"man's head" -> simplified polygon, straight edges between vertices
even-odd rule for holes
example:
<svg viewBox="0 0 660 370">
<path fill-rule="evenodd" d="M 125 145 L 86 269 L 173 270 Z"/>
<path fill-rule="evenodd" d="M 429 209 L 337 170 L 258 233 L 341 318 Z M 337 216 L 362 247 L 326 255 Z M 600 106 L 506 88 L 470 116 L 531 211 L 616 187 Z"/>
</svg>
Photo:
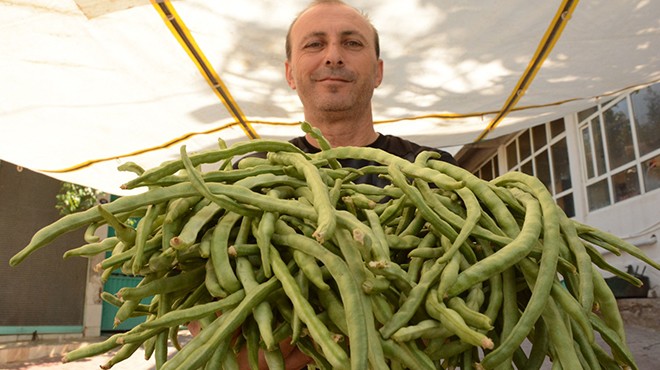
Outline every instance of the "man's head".
<svg viewBox="0 0 660 370">
<path fill-rule="evenodd" d="M 379 58 L 378 35 L 370 21 L 359 11 L 341 1 L 332 0 L 314 2 L 297 17 L 290 27 L 287 37 L 287 47 L 286 76 L 289 86 L 297 91 L 305 109 L 305 114 L 318 117 L 322 114 L 325 119 L 330 113 L 358 115 L 371 111 L 371 99 L 374 90 L 382 82 L 383 64 Z"/>
<path fill-rule="evenodd" d="M 324 4 L 333 4 L 344 5 L 349 6 L 344 1 L 340 0 L 315 0 L 304 10 L 296 17 L 290 25 L 286 36 L 285 47 L 286 57 L 289 61 L 291 57 L 291 30 L 298 19 L 305 11 L 317 5 Z M 377 58 L 380 58 L 380 44 L 379 35 L 377 30 L 371 23 L 366 15 L 366 14 L 361 13 L 365 20 L 368 22 L 372 29 L 374 36 L 373 43 Z M 354 8 L 357 12 L 361 12 L 359 10 Z"/>
</svg>

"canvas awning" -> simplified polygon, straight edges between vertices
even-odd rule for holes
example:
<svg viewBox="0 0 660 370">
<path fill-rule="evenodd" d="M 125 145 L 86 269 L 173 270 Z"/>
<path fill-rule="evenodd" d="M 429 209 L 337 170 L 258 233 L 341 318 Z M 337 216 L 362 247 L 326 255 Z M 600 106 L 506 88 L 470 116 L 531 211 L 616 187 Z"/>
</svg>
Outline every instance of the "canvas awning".
<svg viewBox="0 0 660 370">
<path fill-rule="evenodd" d="M 247 0 L 235 1 L 187 0 L 149 3 L 145 0 L 102 1 L 88 0 L 0 0 L 0 20 L 3 36 L 0 41 L 0 159 L 58 178 L 121 195 L 120 185 L 135 175 L 117 171 L 117 166 L 130 160 L 148 169 L 177 156 L 183 143 L 192 152 L 216 146 L 219 137 L 229 144 L 255 137 L 285 139 L 302 134 L 297 123 L 303 118 L 299 100 L 284 80 L 284 37 L 290 21 L 308 2 L 304 0 Z M 351 4 L 366 11 L 380 32 L 386 78 L 374 97 L 374 110 L 380 132 L 399 135 L 434 147 L 452 147 L 504 135 L 587 107 L 618 92 L 660 81 L 660 2 L 648 0 L 521 1 L 489 2 L 474 0 L 451 1 L 354 0 Z M 232 114 L 220 97 L 223 90 L 240 112 Z M 209 83 L 195 59 L 212 67 L 205 73 L 220 80 Z M 198 53 L 184 50 L 194 42 Z"/>
</svg>

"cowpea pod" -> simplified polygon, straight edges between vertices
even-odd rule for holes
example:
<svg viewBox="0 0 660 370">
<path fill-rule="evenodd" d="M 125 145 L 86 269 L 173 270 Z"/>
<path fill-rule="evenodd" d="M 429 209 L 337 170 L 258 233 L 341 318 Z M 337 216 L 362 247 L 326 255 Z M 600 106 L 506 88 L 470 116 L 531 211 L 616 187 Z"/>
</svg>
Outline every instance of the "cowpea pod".
<svg viewBox="0 0 660 370">
<path fill-rule="evenodd" d="M 299 153 L 305 155 L 301 150 L 292 144 L 287 142 L 257 139 L 249 142 L 243 142 L 237 143 L 224 150 L 210 150 L 206 152 L 201 152 L 190 156 L 190 161 L 193 166 L 197 166 L 206 163 L 215 163 L 222 160 L 255 152 L 284 151 Z M 140 186 L 144 183 L 152 183 L 167 175 L 171 175 L 185 168 L 182 160 L 174 160 L 162 164 L 159 166 L 148 170 L 136 178 L 122 185 L 122 189 L 132 189 Z"/>
<path fill-rule="evenodd" d="M 369 273 L 369 270 L 365 269 L 364 262 L 361 258 L 360 254 L 354 246 L 357 242 L 351 237 L 351 233 L 345 229 L 339 229 L 335 234 L 336 244 L 344 257 L 356 286 L 362 285 L 367 279 L 367 277 L 375 277 Z M 367 335 L 368 357 L 371 368 L 380 368 L 386 366 L 382 349 L 378 344 L 380 335 L 379 337 L 373 318 L 372 306 L 368 298 L 362 289 L 358 289 L 356 298 L 361 307 L 364 316 Z M 350 315 L 356 315 L 355 309 L 360 309 L 359 305 L 350 310 Z M 353 318 L 349 323 L 354 324 Z M 352 334 L 350 329 L 348 334 Z M 352 307 L 348 306 L 349 310 Z"/>
<path fill-rule="evenodd" d="M 259 255 L 260 251 L 258 245 L 254 243 L 235 243 L 230 245 L 227 251 L 230 257 L 242 257 L 254 255 Z"/>
<path fill-rule="evenodd" d="M 414 281 L 410 280 L 407 274 L 400 265 L 391 261 L 371 261 L 366 264 L 370 271 L 377 275 L 386 277 L 399 291 L 406 295 L 411 291 L 416 284 Z"/>
<path fill-rule="evenodd" d="M 273 241 L 279 245 L 287 246 L 314 256 L 320 260 L 328 269 L 336 282 L 346 310 L 352 313 L 347 316 L 347 321 L 351 343 L 351 361 L 361 364 L 357 368 L 365 368 L 368 355 L 368 335 L 365 316 L 360 298 L 361 290 L 354 280 L 346 263 L 338 256 L 329 251 L 315 240 L 296 233 L 290 226 L 280 220 L 276 224 L 276 232 L 273 236 Z"/>
<path fill-rule="evenodd" d="M 321 268 L 318 265 L 314 257 L 304 252 L 298 250 L 294 250 L 292 254 L 294 259 L 304 275 L 317 289 L 321 291 L 325 291 L 331 289 L 329 285 L 323 280 L 323 276 Z"/>
<path fill-rule="evenodd" d="M 407 160 L 379 149 L 367 147 L 336 147 L 312 155 L 312 158 L 325 159 L 336 158 L 340 159 L 345 158 L 361 158 L 373 161 L 387 166 L 394 165 L 407 175 L 414 178 L 422 178 L 437 185 L 439 188 L 452 190 L 463 187 L 465 184 L 450 177 L 426 167 L 416 165 Z"/>
<path fill-rule="evenodd" d="M 27 246 L 13 256 L 9 261 L 11 266 L 15 266 L 21 262 L 31 254 L 37 250 L 47 245 L 61 235 L 80 228 L 88 224 L 101 220 L 102 216 L 96 207 L 83 211 L 67 215 L 48 225 L 36 232 Z M 105 205 L 104 208 L 110 213 L 115 214 L 130 211 L 176 198 L 197 195 L 193 186 L 188 183 L 183 183 L 165 188 L 156 188 L 140 194 L 125 196 Z"/>
<path fill-rule="evenodd" d="M 457 214 L 441 201 L 442 197 L 432 191 L 432 190 L 426 182 L 415 180 L 415 184 L 418 189 L 427 203 L 453 227 L 459 230 L 462 230 L 466 223 L 465 216 Z M 472 227 L 471 233 L 476 237 L 479 237 L 493 242 L 499 245 L 503 246 L 511 242 L 511 238 L 501 235 L 496 234 L 490 230 L 477 224 Z M 480 212 L 479 221 L 484 220 L 484 212 Z"/>
<path fill-rule="evenodd" d="M 399 362 L 407 368 L 412 369 L 426 369 L 430 370 L 435 369 L 435 366 L 429 367 L 425 363 L 421 363 L 417 357 L 412 354 L 409 350 L 405 350 L 400 344 L 390 339 L 381 339 L 381 345 L 386 356 L 390 359 L 394 361 Z"/>
<path fill-rule="evenodd" d="M 301 320 L 305 322 L 311 336 L 322 349 L 324 354 L 335 369 L 366 368 L 366 350 L 362 357 L 359 353 L 352 353 L 349 363 L 349 357 L 340 346 L 331 339 L 330 333 L 326 326 L 319 320 L 313 308 L 309 303 L 302 295 L 293 277 L 289 271 L 276 248 L 271 247 L 271 261 L 274 275 L 282 283 L 282 287 L 291 301 L 296 311 L 300 316 Z"/>
<path fill-rule="evenodd" d="M 331 289 L 326 291 L 318 291 L 318 295 L 319 301 L 323 306 L 328 314 L 329 317 L 332 322 L 344 335 L 348 335 L 348 328 L 346 318 L 346 313 L 342 304 L 339 298 L 335 294 Z"/>
<path fill-rule="evenodd" d="M 408 253 L 408 257 L 413 258 L 417 257 L 423 259 L 436 259 L 442 256 L 445 252 L 444 248 L 438 247 L 429 247 L 419 248 L 420 247 L 413 249 Z M 426 235 L 431 235 L 435 238 L 435 234 L 430 233 Z"/>
<path fill-rule="evenodd" d="M 254 217 L 260 213 L 259 211 L 250 207 L 244 207 L 238 204 L 230 198 L 212 193 L 204 181 L 201 175 L 192 162 L 186 151 L 186 147 L 182 146 L 180 150 L 181 159 L 190 179 L 190 182 L 201 195 L 210 200 L 218 206 L 225 210 L 241 214 L 245 216 Z"/>
<path fill-rule="evenodd" d="M 134 243 L 136 235 L 136 230 L 123 222 L 119 218 L 113 214 L 107 211 L 102 205 L 97 205 L 99 212 L 107 224 L 113 228 L 117 237 L 124 243 L 130 245 Z"/>
<path fill-rule="evenodd" d="M 582 368 L 579 358 L 572 340 L 570 340 L 571 336 L 564 320 L 563 320 L 558 307 L 555 303 L 552 297 L 549 297 L 543 313 L 543 319 L 548 327 L 553 328 L 548 331 L 550 343 L 550 347 L 554 349 L 555 356 L 554 361 L 559 362 L 564 369 L 578 369 Z"/>
<path fill-rule="evenodd" d="M 559 219 L 556 211 L 557 207 L 552 197 L 543 184 L 536 178 L 524 175 L 518 172 L 511 172 L 501 176 L 493 183 L 498 184 L 508 183 L 513 185 L 517 182 L 523 183 L 533 191 L 541 206 L 544 235 L 544 252 L 540 261 L 539 272 L 527 306 L 511 332 L 494 351 L 486 355 L 481 363 L 485 366 L 492 368 L 513 354 L 531 330 L 535 321 L 540 317 L 549 298 L 549 294 L 556 276 L 556 268 L 559 255 L 559 248 L 556 244 L 560 238 Z M 536 202 L 527 200 L 527 204 Z"/>
<path fill-rule="evenodd" d="M 425 339 L 432 339 L 438 337 L 449 337 L 454 334 L 450 332 L 437 320 L 433 319 L 425 319 L 415 324 L 403 327 L 394 332 L 390 338 L 398 342 L 405 342 L 422 338 Z"/>
<path fill-rule="evenodd" d="M 402 170 L 394 165 L 390 165 L 388 168 L 390 174 L 393 182 L 397 187 L 401 188 L 404 192 L 416 206 L 418 212 L 422 212 L 425 218 L 431 225 L 431 227 L 437 229 L 441 234 L 447 236 L 453 243 L 457 238 L 459 234 L 431 208 L 424 200 L 419 190 L 415 187 L 409 184 L 403 174 Z"/>
<path fill-rule="evenodd" d="M 576 349 L 579 356 L 582 361 L 584 361 L 585 365 L 584 367 L 595 370 L 601 370 L 602 368 L 599 361 L 597 356 L 593 348 L 593 342 L 590 343 L 584 335 L 580 335 L 581 328 L 573 321 L 570 322 L 571 330 L 573 334 L 573 338 L 576 344 Z M 530 358 L 529 363 L 531 360 L 531 353 Z"/>
<path fill-rule="evenodd" d="M 135 252 L 133 256 L 132 268 L 133 275 L 140 275 L 140 270 L 144 267 L 146 263 L 145 250 L 147 241 L 151 235 L 157 223 L 157 219 L 166 208 L 166 202 L 148 206 L 146 215 L 138 222 L 135 239 Z"/>
<path fill-rule="evenodd" d="M 532 346 L 526 363 L 524 367 L 526 369 L 535 370 L 539 370 L 543 364 L 546 358 L 548 352 L 549 344 L 548 327 L 543 320 L 539 320 L 535 325 L 533 336 L 530 339 Z"/>
<path fill-rule="evenodd" d="M 328 192 L 328 188 L 323 180 L 322 180 L 316 167 L 305 159 L 302 155 L 298 155 L 291 153 L 274 153 L 272 152 L 268 154 L 269 160 L 287 165 L 292 165 L 303 174 L 310 190 L 313 196 L 313 205 L 317 213 L 317 227 L 313 236 L 320 242 L 331 239 L 336 227 L 337 221 L 334 208 L 330 200 Z"/>
<path fill-rule="evenodd" d="M 168 312 L 158 317 L 140 324 L 140 326 L 145 328 L 164 327 L 168 327 L 182 325 L 188 322 L 200 319 L 214 313 L 224 311 L 235 307 L 244 299 L 246 294 L 244 290 L 240 290 L 226 297 L 219 300 L 205 303 L 189 307 L 181 308 Z"/>
<path fill-rule="evenodd" d="M 160 294 L 193 288 L 197 286 L 204 280 L 205 272 L 204 266 L 189 272 L 183 272 L 179 274 L 153 280 L 137 287 L 125 287 L 120 289 L 117 294 L 120 299 L 129 300 L 140 300 L 156 294 Z"/>
<path fill-rule="evenodd" d="M 300 126 L 303 131 L 308 134 L 314 139 L 316 140 L 321 150 L 327 150 L 331 149 L 331 145 L 323 135 L 320 129 L 313 127 L 308 121 L 303 121 Z M 338 169 L 342 167 L 340 163 L 335 159 L 330 159 L 328 162 L 331 168 Z"/>
<path fill-rule="evenodd" d="M 210 203 L 202 208 L 188 219 L 183 226 L 181 232 L 170 240 L 170 246 L 176 249 L 184 249 L 189 247 L 196 242 L 202 229 L 206 225 L 223 212 L 223 208 L 216 203 Z"/>
<path fill-rule="evenodd" d="M 217 275 L 213 266 L 213 262 L 210 256 L 206 261 L 206 269 L 205 274 L 204 285 L 211 296 L 215 298 L 223 298 L 229 295 L 227 291 L 223 289 L 219 282 Z"/>
<path fill-rule="evenodd" d="M 332 366 L 323 355 L 319 352 L 314 344 L 310 338 L 306 337 L 301 337 L 297 343 L 297 348 L 302 352 L 309 357 L 313 359 L 315 366 L 320 370 L 333 370 Z"/>
<path fill-rule="evenodd" d="M 212 350 L 225 339 L 229 337 L 235 332 L 251 313 L 253 308 L 282 286 L 279 281 L 273 277 L 260 285 L 248 294 L 244 298 L 235 309 L 231 309 L 213 321 L 207 326 L 175 355 L 163 365 L 162 370 L 172 369 L 176 369 L 185 364 L 188 360 L 197 356 L 203 354 L 206 359 L 212 355 Z"/>
<path fill-rule="evenodd" d="M 277 344 L 274 339 L 273 334 L 273 320 L 274 322 L 273 312 L 271 305 L 268 301 L 264 301 L 257 304 L 253 309 L 253 317 L 257 324 L 262 339 L 267 350 L 273 350 Z M 236 273 L 247 294 L 248 294 L 259 285 L 255 275 L 255 273 L 251 264 L 245 257 L 236 258 Z"/>
<path fill-rule="evenodd" d="M 407 226 L 400 231 L 402 232 L 394 234 L 395 236 L 404 238 L 419 235 L 425 227 L 427 223 L 426 219 L 424 217 L 423 213 L 419 212 L 415 212 L 413 218 Z M 419 180 L 415 179 L 414 181 Z"/>
<path fill-rule="evenodd" d="M 253 223 L 253 234 L 255 237 L 260 252 L 262 267 L 265 277 L 268 278 L 272 275 L 269 256 L 271 243 L 270 240 L 275 228 L 275 223 L 279 216 L 279 212 L 265 211 L 261 216 L 257 223 Z M 293 193 L 293 189 L 288 187 L 278 187 L 268 191 L 266 195 L 278 198 L 286 198 L 291 197 Z"/>
<path fill-rule="evenodd" d="M 596 249 L 596 247 L 587 242 L 583 240 L 582 243 L 590 259 L 592 264 L 601 269 L 605 271 L 609 272 L 618 277 L 626 281 L 634 286 L 640 287 L 643 285 L 642 281 L 633 275 L 619 269 L 608 263 L 602 255 L 600 251 Z"/>
<path fill-rule="evenodd" d="M 375 243 L 372 249 L 372 257 L 374 260 L 385 261 L 390 261 L 390 252 L 388 247 L 389 243 L 387 237 L 383 228 L 380 222 L 379 216 L 375 211 L 371 210 L 364 210 L 364 213 L 378 243 Z"/>
<path fill-rule="evenodd" d="M 606 324 L 599 316 L 594 313 L 590 313 L 590 320 L 597 332 L 599 332 L 604 341 L 609 345 L 614 359 L 621 364 L 625 364 L 634 370 L 639 370 L 630 351 L 624 340 L 621 340 L 620 335 Z"/>
<path fill-rule="evenodd" d="M 129 318 L 133 313 L 140 305 L 140 299 L 135 299 L 133 300 L 124 300 L 123 304 L 119 307 L 115 315 L 113 323 L 115 327 Z M 150 283 L 150 282 L 155 281 L 160 277 L 157 273 L 152 273 L 147 275 L 137 284 L 136 288 L 139 288 Z"/>
<path fill-rule="evenodd" d="M 468 325 L 477 329 L 482 330 L 489 331 L 493 329 L 492 321 L 489 317 L 483 314 L 468 307 L 464 300 L 459 297 L 453 297 L 447 301 L 447 307 L 452 309 L 458 313 L 464 320 Z"/>
<path fill-rule="evenodd" d="M 132 355 L 142 346 L 142 342 L 131 343 L 125 344 L 116 352 L 114 354 L 107 362 L 99 366 L 100 368 L 105 370 L 109 369 L 118 363 L 128 358 Z"/>
<path fill-rule="evenodd" d="M 74 256 L 79 256 L 92 257 L 104 252 L 114 249 L 116 245 L 120 242 L 119 238 L 115 237 L 110 237 L 104 239 L 101 241 L 84 245 L 80 247 L 68 250 L 63 254 L 63 258 L 68 258 Z"/>
<path fill-rule="evenodd" d="M 230 170 L 218 170 L 201 173 L 202 180 L 207 183 L 214 182 L 233 183 L 246 178 L 257 176 L 263 174 L 283 175 L 286 172 L 284 167 L 266 163 L 252 166 L 247 166 Z M 189 181 L 189 176 L 185 174 L 183 175 L 176 175 L 166 176 L 153 183 L 145 183 L 145 185 L 152 186 L 170 186 L 175 184 Z M 262 161 L 267 161 L 262 158 L 247 157 L 237 163 L 237 167 L 244 165 L 251 159 L 258 159 Z"/>
<path fill-rule="evenodd" d="M 614 294 L 607 284 L 603 276 L 592 266 L 594 270 L 592 276 L 594 280 L 594 298 L 597 305 L 596 311 L 599 312 L 604 323 L 617 334 L 621 342 L 626 342 L 626 334 L 623 319 L 618 309 L 618 305 Z"/>
<path fill-rule="evenodd" d="M 605 248 L 607 245 L 612 246 L 616 246 L 614 248 L 627 253 L 636 258 L 648 264 L 657 270 L 660 270 L 660 263 L 651 258 L 638 247 L 630 243 L 625 241 L 614 235 L 605 231 L 594 228 L 574 220 L 572 220 L 576 227 L 577 231 L 581 238 L 585 238 L 586 236 L 590 236 L 595 244 Z"/>
<path fill-rule="evenodd" d="M 462 256 L 460 253 L 454 253 L 451 259 L 448 260 L 445 267 L 441 273 L 440 280 L 436 289 L 438 295 L 441 300 L 447 298 L 447 292 L 451 286 L 455 283 L 458 278 L 460 267 L 461 260 Z M 448 248 L 444 248 L 447 252 L 453 248 L 453 245 L 449 245 L 449 241 L 441 243 Z M 441 257 L 439 260 L 442 264 L 442 262 L 447 260 Z M 444 235 L 442 238 L 443 241 L 448 240 Z"/>
<path fill-rule="evenodd" d="M 232 343 L 231 338 L 226 338 L 219 344 L 207 361 L 204 365 L 204 370 L 211 370 L 223 368 L 221 369 L 225 370 L 240 370 L 237 358 L 237 356 L 232 353 L 230 348 Z"/>
<path fill-rule="evenodd" d="M 593 327 L 589 324 L 588 313 L 580 304 L 560 283 L 558 280 L 554 280 L 551 290 L 551 296 L 561 308 L 563 312 L 567 314 L 580 328 L 583 332 L 582 336 L 586 338 L 589 343 L 593 343 L 595 339 L 593 332 Z M 535 281 L 539 271 L 538 266 L 533 262 L 527 259 L 520 261 L 519 267 L 525 276 L 531 289 L 535 286 Z"/>
<path fill-rule="evenodd" d="M 488 184 L 471 173 L 464 169 L 446 162 L 435 160 L 429 160 L 427 164 L 429 168 L 440 172 L 465 184 L 465 187 L 471 190 L 474 194 L 494 216 L 497 223 L 508 236 L 513 238 L 520 232 L 519 228 L 513 216 L 502 200 L 495 194 Z"/>
<path fill-rule="evenodd" d="M 384 339 L 388 339 L 397 331 L 407 324 L 411 319 L 417 310 L 424 302 L 426 296 L 430 289 L 436 283 L 445 267 L 447 263 L 442 263 L 434 262 L 432 267 L 425 273 L 420 278 L 419 282 L 409 292 L 406 299 L 388 322 L 383 325 L 379 330 Z"/>
<path fill-rule="evenodd" d="M 425 299 L 425 304 L 426 310 L 429 315 L 442 323 L 445 327 L 456 335 L 464 342 L 468 344 L 486 349 L 492 349 L 494 345 L 492 340 L 484 334 L 469 327 L 458 313 L 451 309 L 447 308 L 445 304 L 441 302 L 435 290 L 430 290 Z"/>
<path fill-rule="evenodd" d="M 210 258 L 216 276 L 221 287 L 228 292 L 234 292 L 240 289 L 241 285 L 230 262 L 228 253 L 230 233 L 238 221 L 242 219 L 242 216 L 236 213 L 228 212 L 219 220 L 212 234 L 210 245 Z"/>
<path fill-rule="evenodd" d="M 531 250 L 538 238 L 543 227 L 543 220 L 539 203 L 530 196 L 522 196 L 522 200 L 526 208 L 525 218 L 520 233 L 512 242 L 498 250 L 492 255 L 477 262 L 459 274 L 455 284 L 447 290 L 448 296 L 455 296 L 475 284 L 483 281 L 495 274 L 500 273 L 509 268 L 526 256 Z"/>
</svg>

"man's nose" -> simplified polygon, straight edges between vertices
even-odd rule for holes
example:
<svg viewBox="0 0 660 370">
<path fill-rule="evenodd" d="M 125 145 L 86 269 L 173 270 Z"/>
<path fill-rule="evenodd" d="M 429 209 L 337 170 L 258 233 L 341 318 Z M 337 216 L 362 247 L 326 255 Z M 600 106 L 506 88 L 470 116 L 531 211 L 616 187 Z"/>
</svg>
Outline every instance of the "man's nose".
<svg viewBox="0 0 660 370">
<path fill-rule="evenodd" d="M 326 60 L 325 62 L 326 66 L 343 66 L 344 62 L 343 61 L 343 57 L 341 48 L 338 43 L 330 43 L 326 49 L 326 54 L 325 56 Z"/>
</svg>

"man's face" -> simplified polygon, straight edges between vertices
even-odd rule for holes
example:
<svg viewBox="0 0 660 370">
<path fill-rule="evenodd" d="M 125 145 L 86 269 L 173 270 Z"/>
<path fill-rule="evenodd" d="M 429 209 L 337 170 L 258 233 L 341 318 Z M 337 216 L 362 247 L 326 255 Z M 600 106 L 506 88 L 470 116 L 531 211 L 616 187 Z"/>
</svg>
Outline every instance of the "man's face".
<svg viewBox="0 0 660 370">
<path fill-rule="evenodd" d="M 340 112 L 355 109 L 370 109 L 373 91 L 382 81 L 383 63 L 376 56 L 374 31 L 364 17 L 351 7 L 334 4 L 322 4 L 309 9 L 300 16 L 291 30 L 290 36 L 291 46 L 291 58 L 286 63 L 286 76 L 289 86 L 297 91 L 306 111 Z"/>
</svg>

